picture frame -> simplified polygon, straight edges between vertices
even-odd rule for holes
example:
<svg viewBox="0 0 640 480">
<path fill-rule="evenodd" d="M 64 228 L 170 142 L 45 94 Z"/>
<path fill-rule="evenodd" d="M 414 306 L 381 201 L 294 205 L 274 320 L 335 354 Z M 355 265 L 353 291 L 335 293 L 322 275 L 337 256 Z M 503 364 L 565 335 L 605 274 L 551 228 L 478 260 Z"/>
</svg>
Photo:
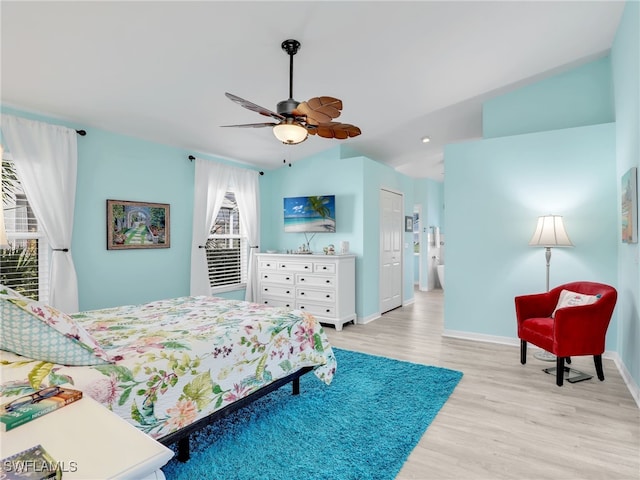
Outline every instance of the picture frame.
<svg viewBox="0 0 640 480">
<path fill-rule="evenodd" d="M 638 202 L 637 179 L 637 167 L 632 167 L 621 177 L 621 237 L 623 243 L 638 243 Z"/>
<path fill-rule="evenodd" d="M 405 216 L 405 232 L 413 232 L 413 216 Z"/>
<path fill-rule="evenodd" d="M 170 248 L 170 204 L 108 199 L 106 203 L 107 213 L 106 217 L 107 237 L 107 250 L 142 249 Z"/>
</svg>

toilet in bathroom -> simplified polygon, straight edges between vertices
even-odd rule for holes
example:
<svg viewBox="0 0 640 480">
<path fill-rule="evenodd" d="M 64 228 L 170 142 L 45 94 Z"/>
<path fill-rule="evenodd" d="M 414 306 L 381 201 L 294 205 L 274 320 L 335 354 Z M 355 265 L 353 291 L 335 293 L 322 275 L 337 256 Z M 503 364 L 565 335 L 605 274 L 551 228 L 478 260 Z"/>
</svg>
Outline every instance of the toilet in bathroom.
<svg viewBox="0 0 640 480">
<path fill-rule="evenodd" d="M 444 290 L 444 265 L 442 264 L 438 265 L 437 266 L 437 274 L 439 282 L 443 290 Z"/>
</svg>

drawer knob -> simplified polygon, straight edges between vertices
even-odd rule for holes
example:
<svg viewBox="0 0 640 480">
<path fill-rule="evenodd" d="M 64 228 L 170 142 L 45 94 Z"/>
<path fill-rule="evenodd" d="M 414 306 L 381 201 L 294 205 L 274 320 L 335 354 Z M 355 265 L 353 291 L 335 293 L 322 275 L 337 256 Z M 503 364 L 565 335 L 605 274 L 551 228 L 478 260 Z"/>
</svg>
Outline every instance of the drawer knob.
<svg viewBox="0 0 640 480">
<path fill-rule="evenodd" d="M 299 294 L 303 295 L 306 293 L 302 292 Z"/>
<path fill-rule="evenodd" d="M 302 305 L 298 308 L 303 309 L 305 308 L 304 305 Z"/>
<path fill-rule="evenodd" d="M 326 265 L 324 268 L 323 266 L 323 270 L 327 270 L 327 269 Z"/>
<path fill-rule="evenodd" d="M 305 281 L 305 278 L 300 278 L 301 283 L 302 282 Z"/>
<path fill-rule="evenodd" d="M 327 285 L 328 284 L 332 282 L 330 280 L 326 280 Z"/>
<path fill-rule="evenodd" d="M 291 292 L 288 290 L 285 292 L 288 294 Z"/>
<path fill-rule="evenodd" d="M 326 313 L 330 313 L 330 309 L 326 309 Z"/>
<path fill-rule="evenodd" d="M 306 265 L 303 267 L 306 269 L 310 268 Z"/>
<path fill-rule="evenodd" d="M 286 277 L 286 280 L 290 280 L 290 277 Z"/>
<path fill-rule="evenodd" d="M 331 296 L 332 295 L 328 294 L 327 293 L 326 298 L 331 298 Z"/>
</svg>

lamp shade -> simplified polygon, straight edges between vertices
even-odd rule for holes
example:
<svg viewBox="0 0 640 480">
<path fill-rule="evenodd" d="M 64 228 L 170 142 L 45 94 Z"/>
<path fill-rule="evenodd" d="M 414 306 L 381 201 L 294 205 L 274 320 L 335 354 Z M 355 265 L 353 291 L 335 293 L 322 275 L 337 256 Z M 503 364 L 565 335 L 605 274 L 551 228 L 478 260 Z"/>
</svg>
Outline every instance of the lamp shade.
<svg viewBox="0 0 640 480">
<path fill-rule="evenodd" d="M 287 121 L 274 126 L 273 128 L 273 132 L 276 138 L 282 142 L 282 143 L 292 145 L 300 143 L 307 139 L 308 133 L 307 129 L 300 125 L 299 124 Z"/>
<path fill-rule="evenodd" d="M 573 245 L 565 229 L 563 222 L 563 217 L 558 215 L 547 215 L 538 217 L 536 229 L 529 243 L 530 246 L 553 247 L 569 247 Z"/>
</svg>

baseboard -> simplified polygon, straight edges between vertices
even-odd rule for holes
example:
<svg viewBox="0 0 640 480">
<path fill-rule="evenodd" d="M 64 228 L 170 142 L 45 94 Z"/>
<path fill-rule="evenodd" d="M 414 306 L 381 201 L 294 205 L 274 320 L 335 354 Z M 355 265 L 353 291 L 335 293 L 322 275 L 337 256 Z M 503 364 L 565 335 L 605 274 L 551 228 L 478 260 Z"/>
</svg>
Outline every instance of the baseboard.
<svg viewBox="0 0 640 480">
<path fill-rule="evenodd" d="M 373 314 L 366 317 L 358 317 L 356 321 L 357 324 L 362 325 L 369 323 L 381 317 L 381 312 L 377 312 Z"/>
<path fill-rule="evenodd" d="M 616 365 L 619 371 L 638 407 L 640 408 L 640 389 L 638 385 L 633 378 L 628 370 L 617 352 L 605 352 L 605 356 L 612 359 Z"/>
<path fill-rule="evenodd" d="M 450 330 L 445 330 L 441 336 L 446 337 L 475 341 L 513 346 L 519 347 L 521 341 L 517 338 L 480 334 L 471 332 Z M 613 360 L 630 393 L 640 409 L 640 389 L 622 361 L 617 352 L 605 351 L 603 355 L 604 358 Z M 540 349 L 534 345 L 528 344 L 532 349 Z"/>
<path fill-rule="evenodd" d="M 409 299 L 404 300 L 402 306 L 405 306 L 410 305 L 415 303 L 415 297 L 412 297 Z"/>
<path fill-rule="evenodd" d="M 478 341 L 490 343 L 501 344 L 512 346 L 519 346 L 521 342 L 517 338 L 488 335 L 464 331 L 444 330 L 442 336 L 447 337 Z"/>
</svg>

